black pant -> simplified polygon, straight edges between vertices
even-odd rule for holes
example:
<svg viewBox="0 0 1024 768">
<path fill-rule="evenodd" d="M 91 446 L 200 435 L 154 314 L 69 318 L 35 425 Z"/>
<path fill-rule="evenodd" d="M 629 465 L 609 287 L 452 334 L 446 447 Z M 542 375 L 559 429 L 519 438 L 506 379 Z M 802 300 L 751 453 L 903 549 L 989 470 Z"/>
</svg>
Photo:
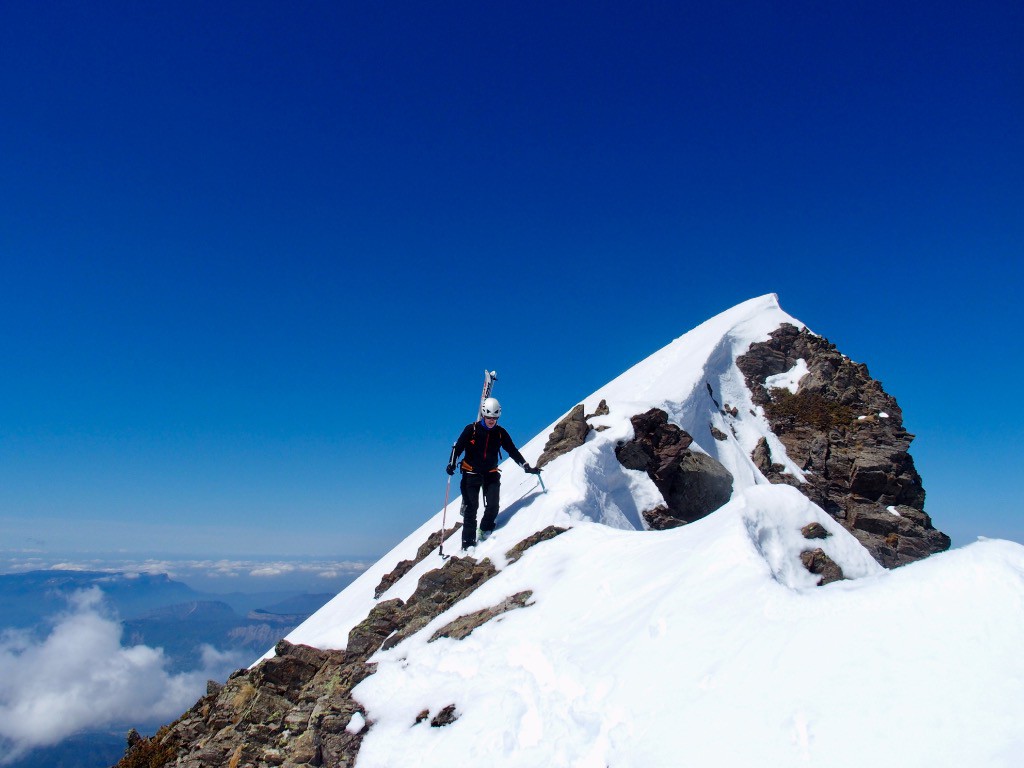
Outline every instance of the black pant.
<svg viewBox="0 0 1024 768">
<path fill-rule="evenodd" d="M 472 546 L 476 541 L 477 519 L 480 491 L 483 490 L 485 510 L 480 525 L 481 530 L 488 532 L 494 529 L 499 508 L 500 486 L 500 474 L 496 472 L 489 472 L 482 474 L 464 473 L 461 481 L 463 528 L 462 534 L 463 546 Z"/>
</svg>

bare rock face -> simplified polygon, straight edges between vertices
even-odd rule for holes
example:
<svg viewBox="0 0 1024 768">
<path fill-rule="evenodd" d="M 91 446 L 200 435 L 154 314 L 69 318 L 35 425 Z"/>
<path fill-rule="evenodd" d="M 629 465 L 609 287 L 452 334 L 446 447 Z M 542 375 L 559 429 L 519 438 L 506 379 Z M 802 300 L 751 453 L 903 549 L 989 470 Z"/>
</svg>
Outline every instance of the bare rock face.
<svg viewBox="0 0 1024 768">
<path fill-rule="evenodd" d="M 279 641 L 276 656 L 249 670 L 239 670 L 218 690 L 203 697 L 175 723 L 161 729 L 151 738 L 132 739 L 125 757 L 117 764 L 118 768 L 173 766 L 188 768 L 227 765 L 242 766 L 352 765 L 364 732 L 346 730 L 356 714 L 366 717 L 349 692 L 374 669 L 363 658 L 344 651 L 326 651 Z"/>
<path fill-rule="evenodd" d="M 924 510 L 925 491 L 908 450 L 913 437 L 903 428 L 901 408 L 876 380 L 871 378 L 865 365 L 852 362 L 825 339 L 785 323 L 766 342 L 753 344 L 737 361 L 756 404 L 762 406 L 771 427 L 785 447 L 788 455 L 806 474 L 806 484 L 785 473 L 772 456 L 766 441 L 759 443 L 751 458 L 768 480 L 794 485 L 852 532 L 883 566 L 895 567 L 949 548 L 949 537 L 935 529 Z M 795 392 L 765 388 L 765 378 L 792 370 L 802 358 L 809 368 Z M 888 508 L 909 511 L 895 515 Z"/>
<path fill-rule="evenodd" d="M 667 504 L 644 515 L 651 528 L 662 529 L 694 521 L 706 516 L 726 503 L 731 496 L 733 478 L 723 465 L 709 455 L 691 451 L 692 437 L 676 425 L 669 423 L 666 412 L 660 409 L 652 409 L 648 412 L 631 417 L 634 430 L 634 439 L 617 446 L 615 453 L 621 464 L 629 469 L 646 471 L 658 488 Z"/>
</svg>

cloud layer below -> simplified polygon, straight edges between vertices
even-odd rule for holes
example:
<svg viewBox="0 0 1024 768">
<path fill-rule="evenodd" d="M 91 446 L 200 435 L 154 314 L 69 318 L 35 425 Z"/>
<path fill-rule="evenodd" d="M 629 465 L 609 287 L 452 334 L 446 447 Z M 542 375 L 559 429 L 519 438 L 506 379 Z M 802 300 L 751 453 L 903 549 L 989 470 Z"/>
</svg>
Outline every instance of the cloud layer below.
<svg viewBox="0 0 1024 768">
<path fill-rule="evenodd" d="M 0 743 L 5 749 L 0 765 L 11 761 L 32 748 L 52 745 L 81 730 L 126 723 L 151 723 L 169 721 L 188 708 L 204 692 L 207 679 L 220 677 L 247 660 L 204 646 L 201 668 L 180 675 L 167 672 L 169 660 L 161 649 L 140 645 L 125 648 L 121 643 L 122 627 L 104 608 L 102 593 L 97 587 L 74 594 L 66 612 L 56 617 L 51 630 L 42 638 L 20 631 L 7 631 L 0 635 Z"/>
</svg>

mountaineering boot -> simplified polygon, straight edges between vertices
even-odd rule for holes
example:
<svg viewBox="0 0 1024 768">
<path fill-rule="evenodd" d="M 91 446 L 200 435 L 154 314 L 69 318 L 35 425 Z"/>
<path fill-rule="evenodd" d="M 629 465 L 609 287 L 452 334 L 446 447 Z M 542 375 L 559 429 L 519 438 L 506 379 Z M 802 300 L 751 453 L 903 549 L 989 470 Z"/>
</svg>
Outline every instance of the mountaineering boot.
<svg viewBox="0 0 1024 768">
<path fill-rule="evenodd" d="M 481 528 L 478 531 L 478 541 L 482 542 L 486 541 L 493 532 L 494 531 L 485 530 Z"/>
</svg>

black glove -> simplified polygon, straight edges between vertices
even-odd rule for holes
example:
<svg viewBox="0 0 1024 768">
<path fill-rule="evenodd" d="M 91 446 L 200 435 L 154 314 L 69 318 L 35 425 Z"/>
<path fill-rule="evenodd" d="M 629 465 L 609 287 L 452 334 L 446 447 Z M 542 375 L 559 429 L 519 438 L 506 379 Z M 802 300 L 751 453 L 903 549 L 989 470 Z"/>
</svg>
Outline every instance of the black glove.
<svg viewBox="0 0 1024 768">
<path fill-rule="evenodd" d="M 529 463 L 525 463 L 521 466 L 524 472 L 530 474 L 540 474 L 540 469 L 532 467 Z"/>
<path fill-rule="evenodd" d="M 448 464 L 446 468 L 446 471 L 449 476 L 453 475 L 455 472 L 456 468 L 455 464 Z"/>
</svg>

